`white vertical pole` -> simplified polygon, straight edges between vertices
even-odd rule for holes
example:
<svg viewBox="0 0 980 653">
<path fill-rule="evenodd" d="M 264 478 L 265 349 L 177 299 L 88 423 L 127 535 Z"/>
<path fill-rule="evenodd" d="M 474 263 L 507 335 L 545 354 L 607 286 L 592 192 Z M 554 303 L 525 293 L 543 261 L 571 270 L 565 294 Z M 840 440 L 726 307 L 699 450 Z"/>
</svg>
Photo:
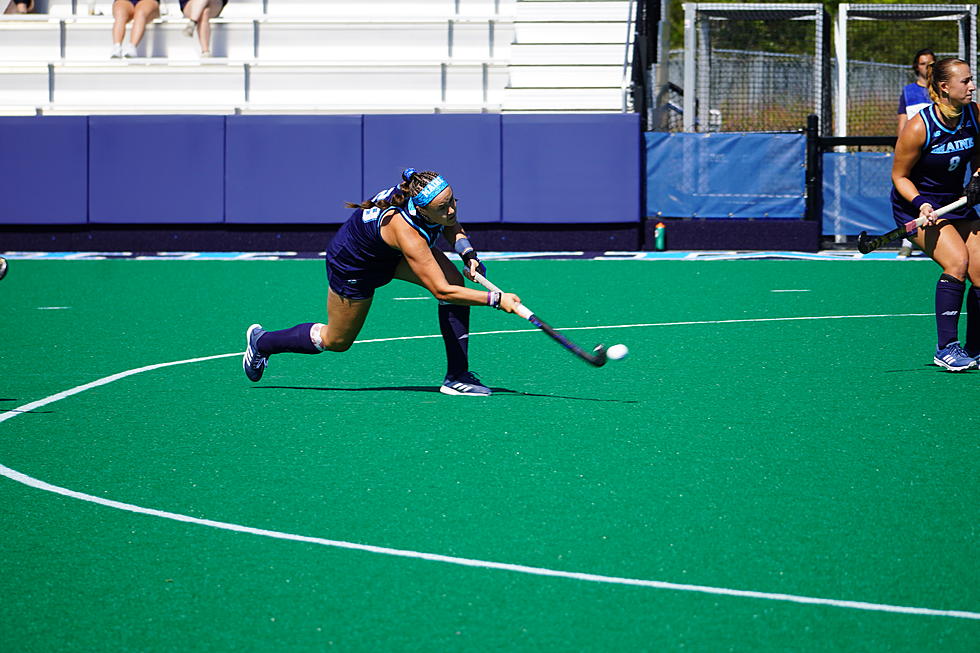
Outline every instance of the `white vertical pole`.
<svg viewBox="0 0 980 653">
<path fill-rule="evenodd" d="M 697 84 L 695 60 L 697 42 L 695 25 L 697 12 L 697 3 L 684 3 L 684 75 L 683 86 L 684 90 L 683 105 L 683 131 L 688 132 L 693 132 L 695 123 L 695 104 Z"/>
<path fill-rule="evenodd" d="M 839 4 L 838 11 L 838 18 L 835 33 L 835 53 L 837 65 L 837 94 L 835 110 L 835 126 L 834 135 L 840 137 L 847 135 L 847 26 L 849 3 Z"/>
</svg>

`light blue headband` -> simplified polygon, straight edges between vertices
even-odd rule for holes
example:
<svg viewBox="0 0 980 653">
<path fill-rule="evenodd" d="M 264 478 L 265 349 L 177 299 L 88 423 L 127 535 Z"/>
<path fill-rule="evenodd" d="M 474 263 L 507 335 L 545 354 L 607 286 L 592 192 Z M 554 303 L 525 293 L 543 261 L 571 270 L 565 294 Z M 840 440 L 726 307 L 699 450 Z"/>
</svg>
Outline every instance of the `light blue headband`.
<svg viewBox="0 0 980 653">
<path fill-rule="evenodd" d="M 446 188 L 449 186 L 446 180 L 440 175 L 429 181 L 423 189 L 416 195 L 412 199 L 415 205 L 424 207 L 431 203 L 434 198 Z"/>
</svg>

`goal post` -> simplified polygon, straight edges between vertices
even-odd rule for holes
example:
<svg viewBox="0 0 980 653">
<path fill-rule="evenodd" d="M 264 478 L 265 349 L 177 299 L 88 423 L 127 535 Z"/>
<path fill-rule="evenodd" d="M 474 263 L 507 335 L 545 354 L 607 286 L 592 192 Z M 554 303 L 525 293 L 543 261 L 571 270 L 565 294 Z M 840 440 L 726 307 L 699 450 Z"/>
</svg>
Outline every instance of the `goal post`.
<svg viewBox="0 0 980 653">
<path fill-rule="evenodd" d="M 829 126 L 831 113 L 830 42 L 831 25 L 829 15 L 821 4 L 762 3 L 742 4 L 697 2 L 684 4 L 684 90 L 683 130 L 687 132 L 732 131 L 798 131 L 806 122 L 808 114 L 818 114 L 822 130 Z"/>
<path fill-rule="evenodd" d="M 938 58 L 955 56 L 969 63 L 976 76 L 977 72 L 977 4 L 856 4 L 844 3 L 839 5 L 835 30 L 835 55 L 838 63 L 836 96 L 834 106 L 834 134 L 840 137 L 852 135 L 887 135 L 895 133 L 897 101 L 902 86 L 911 81 L 911 57 L 921 48 L 931 48 Z"/>
</svg>

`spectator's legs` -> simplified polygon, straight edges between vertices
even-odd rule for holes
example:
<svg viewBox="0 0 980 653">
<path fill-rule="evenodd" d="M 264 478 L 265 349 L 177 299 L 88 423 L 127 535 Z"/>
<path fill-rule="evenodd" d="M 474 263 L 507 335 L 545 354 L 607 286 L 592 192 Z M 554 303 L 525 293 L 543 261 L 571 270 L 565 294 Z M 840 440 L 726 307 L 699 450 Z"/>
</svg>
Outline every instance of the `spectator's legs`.
<svg viewBox="0 0 980 653">
<path fill-rule="evenodd" d="M 159 3 L 155 0 L 139 0 L 135 7 L 131 32 L 130 39 L 133 46 L 138 46 L 142 39 L 145 31 L 146 24 L 159 16 Z"/>
<path fill-rule="evenodd" d="M 4 14 L 25 14 L 34 12 L 34 0 L 11 0 L 4 11 Z"/>
<path fill-rule="evenodd" d="M 134 5 L 128 0 L 115 0 L 112 6 L 112 11 L 114 19 L 112 30 L 112 40 L 114 47 L 121 44 L 124 38 L 126 25 L 129 21 L 133 19 L 134 11 Z"/>
<path fill-rule="evenodd" d="M 223 3 L 219 0 L 208 0 L 201 12 L 198 21 L 198 35 L 201 48 L 202 54 L 210 54 L 210 49 L 211 32 L 210 19 L 218 16 L 223 8 Z"/>
</svg>

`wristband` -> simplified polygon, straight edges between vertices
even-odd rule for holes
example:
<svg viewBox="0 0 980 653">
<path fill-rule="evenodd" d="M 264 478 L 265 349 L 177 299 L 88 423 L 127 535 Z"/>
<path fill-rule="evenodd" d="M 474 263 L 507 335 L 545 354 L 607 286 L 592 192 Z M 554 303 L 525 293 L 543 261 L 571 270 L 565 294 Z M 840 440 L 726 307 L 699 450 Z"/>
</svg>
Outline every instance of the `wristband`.
<svg viewBox="0 0 980 653">
<path fill-rule="evenodd" d="M 457 254 L 458 254 L 462 257 L 472 252 L 475 256 L 475 250 L 470 242 L 465 236 L 456 240 L 454 244 L 454 248 Z"/>
<path fill-rule="evenodd" d="M 497 291 L 487 291 L 487 305 L 496 309 L 500 310 L 501 292 Z"/>
<path fill-rule="evenodd" d="M 931 201 L 925 198 L 921 195 L 917 195 L 911 202 L 914 207 L 918 210 L 921 210 L 922 205 L 927 204 L 931 205 Z"/>
</svg>

